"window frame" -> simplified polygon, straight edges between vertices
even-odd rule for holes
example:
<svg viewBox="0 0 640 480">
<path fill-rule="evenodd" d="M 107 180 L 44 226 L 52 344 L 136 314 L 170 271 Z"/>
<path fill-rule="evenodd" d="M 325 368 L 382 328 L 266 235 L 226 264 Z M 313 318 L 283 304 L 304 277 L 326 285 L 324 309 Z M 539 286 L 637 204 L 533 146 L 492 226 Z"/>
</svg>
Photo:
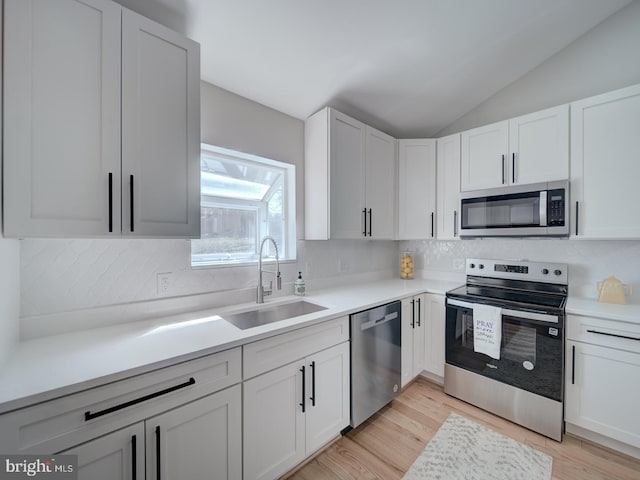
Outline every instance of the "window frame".
<svg viewBox="0 0 640 480">
<path fill-rule="evenodd" d="M 258 252 L 261 240 L 267 234 L 269 221 L 268 204 L 282 185 L 282 224 L 284 245 L 278 245 L 280 263 L 291 263 L 297 261 L 296 208 L 296 170 L 295 165 L 203 143 L 201 143 L 201 156 L 209 154 L 240 164 L 258 165 L 267 168 L 274 168 L 280 170 L 282 174 L 278 178 L 268 189 L 261 200 L 252 200 L 244 198 L 226 197 L 203 194 L 201 185 L 200 205 L 221 208 L 226 206 L 239 209 L 253 210 L 257 212 L 256 239 L 256 252 L 244 256 L 237 256 L 235 260 L 223 261 L 224 253 L 196 254 L 202 257 L 219 255 L 220 260 L 199 260 L 193 254 L 193 243 L 191 243 L 190 261 L 192 269 L 213 268 L 222 268 L 258 265 Z M 268 257 L 264 256 L 263 263 L 275 262 L 275 256 Z"/>
</svg>

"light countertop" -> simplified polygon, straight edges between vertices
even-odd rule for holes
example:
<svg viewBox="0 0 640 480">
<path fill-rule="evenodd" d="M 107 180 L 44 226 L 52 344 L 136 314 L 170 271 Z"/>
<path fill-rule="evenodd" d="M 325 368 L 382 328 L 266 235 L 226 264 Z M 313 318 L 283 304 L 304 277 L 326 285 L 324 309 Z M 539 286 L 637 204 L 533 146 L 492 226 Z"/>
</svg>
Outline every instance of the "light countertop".
<svg viewBox="0 0 640 480">
<path fill-rule="evenodd" d="M 567 314 L 580 315 L 640 324 L 640 305 L 631 304 L 625 305 L 602 303 L 594 299 L 587 299 L 583 298 L 569 297 L 566 306 L 565 310 Z"/>
<path fill-rule="evenodd" d="M 393 279 L 318 290 L 303 298 L 307 301 L 324 306 L 326 310 L 245 330 L 240 330 L 218 316 L 230 312 L 251 310 L 257 307 L 255 302 L 229 307 L 195 311 L 155 319 L 33 339 L 19 343 L 0 371 L 0 413 L 48 400 L 188 360 L 246 344 L 257 340 L 353 313 L 409 296 L 425 292 L 440 294 L 457 287 L 461 283 L 419 279 L 406 281 Z M 301 297 L 289 296 L 266 300 L 265 306 L 297 300 Z"/>
</svg>

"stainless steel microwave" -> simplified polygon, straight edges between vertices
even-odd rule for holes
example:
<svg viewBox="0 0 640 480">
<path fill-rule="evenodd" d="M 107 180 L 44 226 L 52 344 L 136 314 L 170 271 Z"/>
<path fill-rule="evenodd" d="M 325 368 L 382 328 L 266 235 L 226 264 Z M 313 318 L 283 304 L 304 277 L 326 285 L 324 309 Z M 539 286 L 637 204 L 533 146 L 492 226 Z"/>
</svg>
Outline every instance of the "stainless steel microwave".
<svg viewBox="0 0 640 480">
<path fill-rule="evenodd" d="M 530 236 L 569 236 L 569 181 L 555 181 L 551 182 L 512 186 L 486 190 L 462 192 L 460 208 L 460 237 L 486 237 L 509 236 L 513 237 Z"/>
</svg>

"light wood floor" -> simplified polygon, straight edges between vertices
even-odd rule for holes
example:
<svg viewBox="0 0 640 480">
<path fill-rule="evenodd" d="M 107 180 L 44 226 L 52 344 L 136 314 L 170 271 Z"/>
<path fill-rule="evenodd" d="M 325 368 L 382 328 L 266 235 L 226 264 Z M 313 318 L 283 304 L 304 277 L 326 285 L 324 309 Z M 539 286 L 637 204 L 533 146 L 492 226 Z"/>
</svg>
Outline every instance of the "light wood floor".
<svg viewBox="0 0 640 480">
<path fill-rule="evenodd" d="M 640 461 L 582 441 L 570 435 L 565 435 L 563 441 L 559 443 L 444 394 L 442 387 L 419 376 L 400 396 L 362 425 L 336 441 L 299 469 L 288 476 L 289 480 L 375 479 L 384 480 L 400 479 L 419 455 L 450 413 L 454 412 L 548 454 L 553 457 L 552 480 L 589 480 L 640 479 Z"/>
</svg>

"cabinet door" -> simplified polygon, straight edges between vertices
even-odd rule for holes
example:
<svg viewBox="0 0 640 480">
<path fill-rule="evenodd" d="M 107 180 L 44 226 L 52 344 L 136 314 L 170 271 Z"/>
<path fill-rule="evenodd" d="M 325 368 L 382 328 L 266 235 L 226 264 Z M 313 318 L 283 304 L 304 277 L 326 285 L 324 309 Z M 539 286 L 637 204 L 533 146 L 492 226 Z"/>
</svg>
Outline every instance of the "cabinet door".
<svg viewBox="0 0 640 480">
<path fill-rule="evenodd" d="M 305 458 L 305 418 L 306 404 L 302 396 L 302 386 L 306 368 L 304 361 L 298 361 L 244 382 L 243 453 L 243 478 L 247 480 L 276 478 L 300 462 Z"/>
<path fill-rule="evenodd" d="M 436 141 L 429 139 L 413 139 L 411 140 L 398 140 L 398 147 L 398 236 L 399 240 L 434 238 L 436 231 Z"/>
<path fill-rule="evenodd" d="M 402 300 L 401 305 L 402 313 L 401 336 L 401 386 L 403 387 L 416 377 L 423 369 L 424 363 L 424 296 L 420 295 L 411 297 Z"/>
<path fill-rule="evenodd" d="M 570 423 L 636 447 L 640 447 L 640 417 L 637 413 L 637 400 L 640 396 L 640 384 L 636 381 L 640 376 L 640 354 L 604 347 L 577 342 L 567 341 L 565 420 Z"/>
<path fill-rule="evenodd" d="M 306 418 L 306 455 L 308 456 L 331 440 L 344 428 L 350 424 L 350 377 L 349 342 L 346 342 L 316 354 L 307 359 Z"/>
<path fill-rule="evenodd" d="M 78 464 L 77 479 L 82 480 L 141 480 L 145 478 L 145 468 L 144 453 L 145 435 L 144 426 L 142 422 L 109 434 L 74 448 L 59 453 L 61 454 L 78 456 Z"/>
<path fill-rule="evenodd" d="M 4 235 L 9 236 L 77 236 L 108 235 L 111 215 L 112 232 L 120 233 L 120 6 L 107 0 L 60 0 L 56 1 L 6 0 L 4 16 Z M 110 174 L 112 190 L 109 194 Z"/>
<path fill-rule="evenodd" d="M 460 150 L 461 134 L 454 134 L 437 140 L 437 238 L 441 240 L 449 240 L 458 239 L 459 225 L 460 177 Z"/>
<path fill-rule="evenodd" d="M 524 184 L 557 180 L 565 180 L 569 178 L 569 105 L 564 105 L 519 117 L 509 120 L 509 142 L 510 154 L 507 168 L 508 174 L 508 184 Z"/>
<path fill-rule="evenodd" d="M 330 110 L 330 133 L 329 138 L 330 148 L 330 222 L 331 228 L 330 237 L 339 239 L 364 238 L 364 207 L 365 188 L 364 184 L 365 168 L 365 125 L 334 110 Z"/>
<path fill-rule="evenodd" d="M 366 127 L 365 167 L 365 205 L 367 209 L 367 236 L 376 239 L 394 239 L 396 227 L 396 140 L 392 137 L 370 127 Z"/>
<path fill-rule="evenodd" d="M 200 111 L 199 102 L 200 80 L 199 45 L 158 24 L 125 9 L 122 18 L 122 160 L 123 234 L 171 237 L 200 237 Z"/>
<path fill-rule="evenodd" d="M 241 386 L 237 385 L 152 418 L 145 421 L 147 441 L 147 478 L 160 478 L 170 480 L 186 478 L 193 479 L 236 479 L 241 477 L 242 466 L 241 459 Z"/>
<path fill-rule="evenodd" d="M 461 190 L 466 191 L 497 187 L 507 184 L 507 161 L 509 134 L 508 121 L 503 121 L 462 132 L 461 137 Z"/>
<path fill-rule="evenodd" d="M 443 295 L 427 294 L 425 297 L 425 316 L 424 320 L 425 326 L 424 332 L 425 336 L 425 352 L 424 369 L 433 374 L 444 379 L 445 351 L 445 299 Z"/>
<path fill-rule="evenodd" d="M 424 368 L 425 350 L 425 295 L 418 295 L 414 297 L 414 321 L 415 327 L 413 333 L 413 347 L 412 378 L 414 378 L 422 372 Z"/>
<path fill-rule="evenodd" d="M 640 202 L 638 183 L 640 176 L 640 136 L 638 128 L 640 121 L 640 84 L 580 101 L 571 104 L 571 197 L 574 202 L 571 233 L 584 238 L 616 238 L 625 239 L 640 238 L 640 217 L 637 206 Z"/>
</svg>

